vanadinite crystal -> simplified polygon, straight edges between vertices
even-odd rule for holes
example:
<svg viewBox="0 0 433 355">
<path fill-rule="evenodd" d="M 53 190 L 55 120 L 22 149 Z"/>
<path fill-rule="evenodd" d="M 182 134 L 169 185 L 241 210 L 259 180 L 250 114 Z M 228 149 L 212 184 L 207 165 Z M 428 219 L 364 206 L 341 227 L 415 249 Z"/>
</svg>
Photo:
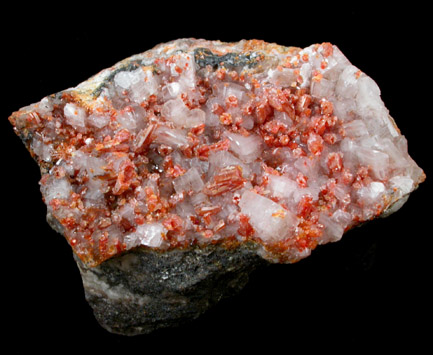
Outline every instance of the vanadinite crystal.
<svg viewBox="0 0 433 355">
<path fill-rule="evenodd" d="M 254 40 L 235 43 L 189 39 L 180 39 L 128 58 L 75 87 L 47 97 L 12 114 L 8 119 L 42 169 L 41 191 L 48 210 L 48 220 L 53 227 L 64 235 L 78 258 L 83 274 L 102 267 L 109 259 L 140 250 L 158 251 L 161 256 L 176 251 L 217 249 L 231 251 L 244 248 L 271 262 L 291 263 L 306 257 L 317 245 L 338 241 L 346 231 L 361 223 L 397 211 L 426 176 L 407 153 L 407 144 L 380 98 L 380 90 L 373 80 L 349 62 L 337 47 L 328 43 L 316 44 L 304 49 L 276 45 Z M 95 281 L 88 277 L 85 286 L 95 287 Z M 136 332 L 147 331 L 136 322 Z M 146 307 L 146 299 L 136 304 Z M 104 296 L 114 295 L 105 290 Z"/>
</svg>

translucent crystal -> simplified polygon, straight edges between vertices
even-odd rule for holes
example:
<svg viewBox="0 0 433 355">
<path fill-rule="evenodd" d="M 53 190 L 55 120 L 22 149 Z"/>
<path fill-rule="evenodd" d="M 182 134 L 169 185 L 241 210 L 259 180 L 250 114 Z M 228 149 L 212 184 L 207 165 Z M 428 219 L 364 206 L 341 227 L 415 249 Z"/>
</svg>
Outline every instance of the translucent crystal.
<svg viewBox="0 0 433 355">
<path fill-rule="evenodd" d="M 91 267 L 138 246 L 160 250 L 191 246 L 222 245 L 231 247 L 246 243 L 255 247 L 258 254 L 271 261 L 294 262 L 309 255 L 317 245 L 339 240 L 347 230 L 365 221 L 397 211 L 425 178 L 424 173 L 408 155 L 407 144 L 381 99 L 379 86 L 373 80 L 349 62 L 337 47 L 327 43 L 317 44 L 304 48 L 284 47 L 255 40 L 228 44 L 217 41 L 180 39 L 128 58 L 73 88 L 45 98 L 12 114 L 10 121 L 42 168 L 41 191 L 56 230 L 61 230 L 80 259 Z"/>
</svg>

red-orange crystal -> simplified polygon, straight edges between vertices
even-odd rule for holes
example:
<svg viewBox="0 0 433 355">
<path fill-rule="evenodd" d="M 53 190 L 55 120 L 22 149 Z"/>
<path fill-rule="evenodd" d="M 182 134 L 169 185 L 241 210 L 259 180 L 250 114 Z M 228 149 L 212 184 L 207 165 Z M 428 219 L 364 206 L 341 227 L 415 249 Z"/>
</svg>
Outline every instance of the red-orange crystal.
<svg viewBox="0 0 433 355">
<path fill-rule="evenodd" d="M 220 243 L 228 246 L 249 242 L 269 261 L 294 262 L 306 256 L 319 244 L 339 240 L 345 231 L 360 223 L 397 209 L 424 178 L 424 174 L 408 155 L 406 141 L 390 118 L 374 81 L 353 66 L 335 46 L 325 43 L 302 49 L 275 45 L 255 40 L 232 43 L 186 39 L 160 45 L 149 51 L 124 60 L 76 87 L 48 97 L 13 114 L 10 121 L 42 168 L 41 190 L 51 216 L 58 222 L 75 253 L 91 267 L 129 249 L 141 246 L 164 250 L 172 248 Z"/>
</svg>

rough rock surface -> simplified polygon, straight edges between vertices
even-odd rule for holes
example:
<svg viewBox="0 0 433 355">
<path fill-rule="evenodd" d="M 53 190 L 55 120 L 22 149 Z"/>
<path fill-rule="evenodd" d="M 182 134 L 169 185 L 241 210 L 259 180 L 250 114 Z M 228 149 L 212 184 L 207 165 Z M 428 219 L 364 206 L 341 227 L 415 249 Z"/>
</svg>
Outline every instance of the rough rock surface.
<svg viewBox="0 0 433 355">
<path fill-rule="evenodd" d="M 41 191 L 48 210 L 47 219 L 51 226 L 65 237 L 73 249 L 82 274 L 87 297 L 102 325 L 111 331 L 126 334 L 138 334 L 196 317 L 220 298 L 244 285 L 248 272 L 263 261 L 291 263 L 306 257 L 320 244 L 338 241 L 346 231 L 362 223 L 397 211 L 426 176 L 408 154 L 406 141 L 380 98 L 380 90 L 372 79 L 350 63 L 337 47 L 327 43 L 313 45 L 304 49 L 276 45 L 254 40 L 235 43 L 189 39 L 182 39 L 160 45 L 149 51 L 130 57 L 75 87 L 47 97 L 12 114 L 9 120 L 41 168 Z"/>
<path fill-rule="evenodd" d="M 81 273 L 87 301 L 91 304 L 98 322 L 110 332 L 128 335 L 148 333 L 159 328 L 175 326 L 196 318 L 224 297 L 231 296 L 240 291 L 247 282 L 250 273 L 265 262 L 253 249 L 242 247 L 229 250 L 214 245 L 201 248 L 193 248 L 186 250 L 175 249 L 164 252 L 160 252 L 147 249 L 137 249 L 122 256 L 113 258 L 93 268 L 85 265 L 79 258 L 75 257 Z"/>
</svg>

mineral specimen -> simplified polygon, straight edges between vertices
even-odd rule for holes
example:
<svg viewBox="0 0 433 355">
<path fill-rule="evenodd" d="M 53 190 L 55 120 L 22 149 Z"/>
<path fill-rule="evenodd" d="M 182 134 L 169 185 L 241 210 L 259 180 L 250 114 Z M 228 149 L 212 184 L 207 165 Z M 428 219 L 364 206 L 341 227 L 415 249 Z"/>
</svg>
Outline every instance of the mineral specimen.
<svg viewBox="0 0 433 355">
<path fill-rule="evenodd" d="M 308 256 L 316 246 L 339 240 L 346 231 L 363 222 L 397 211 L 426 176 L 407 153 L 407 144 L 380 98 L 380 90 L 373 80 L 350 63 L 337 47 L 328 43 L 316 44 L 304 49 L 276 45 L 254 40 L 235 43 L 189 39 L 179 39 L 126 59 L 75 87 L 47 97 L 12 114 L 9 120 L 41 168 L 40 186 L 50 225 L 67 239 L 73 250 L 82 275 L 86 296 L 99 322 L 110 331 L 123 334 L 140 334 L 197 317 L 219 299 L 240 289 L 254 267 L 265 262 L 292 263 Z"/>
</svg>

